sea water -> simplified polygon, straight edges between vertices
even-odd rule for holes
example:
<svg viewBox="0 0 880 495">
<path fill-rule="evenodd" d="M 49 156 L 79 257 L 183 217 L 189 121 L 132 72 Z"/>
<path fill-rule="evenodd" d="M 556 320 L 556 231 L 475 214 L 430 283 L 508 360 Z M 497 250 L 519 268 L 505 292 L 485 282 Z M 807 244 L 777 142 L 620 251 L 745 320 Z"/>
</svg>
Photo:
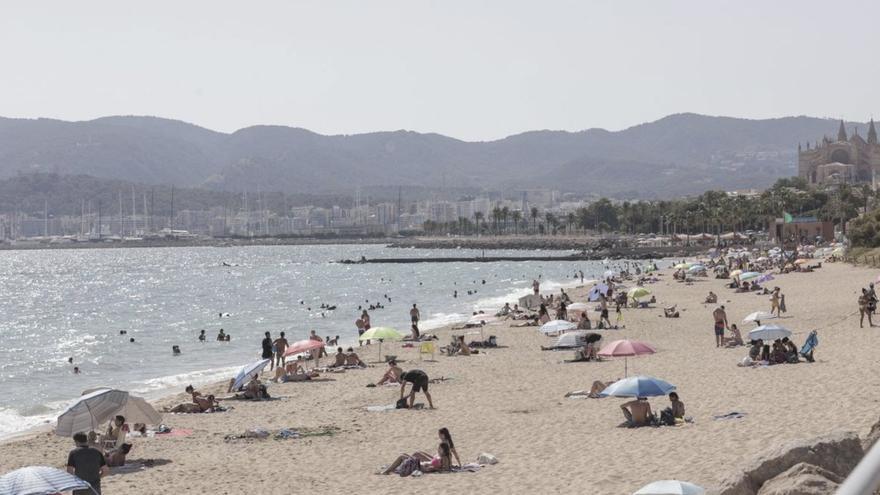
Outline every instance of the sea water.
<svg viewBox="0 0 880 495">
<path fill-rule="evenodd" d="M 50 420 L 84 390 L 105 385 L 152 397 L 195 384 L 227 379 L 242 365 L 260 359 L 262 334 L 268 330 L 275 339 L 282 330 L 290 342 L 308 337 L 310 329 L 323 336 L 339 337 L 342 345 L 357 345 L 354 322 L 361 309 L 380 302 L 384 308 L 370 311 L 372 326 L 392 326 L 407 335 L 412 304 L 417 303 L 422 315 L 421 331 L 465 320 L 477 309 L 493 313 L 531 291 L 531 280 L 541 277 L 543 293 L 575 284 L 574 274 L 581 269 L 587 278 L 598 278 L 608 266 L 600 262 L 532 262 L 373 264 L 339 264 L 336 260 L 387 257 L 409 257 L 525 255 L 525 251 L 391 249 L 376 245 L 326 245 L 318 246 L 276 246 L 0 251 L 0 438 Z M 230 342 L 215 341 L 220 328 L 232 336 Z M 200 343 L 197 335 L 205 328 L 208 341 Z M 180 346 L 181 355 L 172 355 L 172 345 Z M 544 251 L 540 255 L 559 255 L 568 253 Z M 81 374 L 73 374 L 73 366 L 79 366 Z M 337 309 L 321 309 L 322 303 Z"/>
</svg>

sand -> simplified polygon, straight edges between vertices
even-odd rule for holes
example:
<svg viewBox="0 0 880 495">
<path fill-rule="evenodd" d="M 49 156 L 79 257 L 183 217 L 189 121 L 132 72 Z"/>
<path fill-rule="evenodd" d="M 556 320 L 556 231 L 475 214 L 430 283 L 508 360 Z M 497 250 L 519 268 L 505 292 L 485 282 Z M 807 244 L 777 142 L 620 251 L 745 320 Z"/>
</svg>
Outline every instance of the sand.
<svg viewBox="0 0 880 495">
<path fill-rule="evenodd" d="M 604 331 L 606 341 L 626 337 L 651 342 L 659 351 L 654 355 L 629 359 L 630 373 L 654 375 L 676 384 L 694 424 L 673 428 L 620 429 L 619 398 L 567 400 L 565 392 L 588 388 L 593 381 L 623 377 L 624 361 L 616 359 L 598 363 L 564 363 L 572 352 L 541 352 L 539 347 L 552 341 L 532 328 L 511 328 L 504 324 L 484 328 L 485 335 L 496 335 L 504 347 L 469 357 L 437 357 L 435 362 L 421 361 L 416 350 L 389 343 L 382 348 L 405 359 L 404 369 L 421 368 L 431 376 L 452 379 L 430 386 L 437 410 L 368 412 L 363 407 L 393 403 L 400 391 L 395 387 L 366 388 L 383 374 L 384 366 L 323 376 L 327 381 L 270 385 L 270 392 L 284 399 L 260 403 L 235 402 L 232 412 L 198 415 L 166 415 L 166 425 L 194 431 L 185 437 L 135 439 L 129 460 L 154 459 L 154 466 L 113 474 L 104 480 L 105 493 L 143 494 L 208 492 L 221 494 L 260 493 L 571 493 L 626 494 L 655 479 L 678 478 L 711 487 L 750 458 L 785 441 L 846 429 L 865 434 L 880 412 L 876 393 L 880 380 L 876 372 L 880 328 L 858 328 L 857 292 L 876 276 L 871 270 L 832 263 L 815 272 L 781 275 L 773 282 L 786 294 L 787 316 L 778 322 L 793 330 L 799 346 L 811 329 L 819 329 L 818 362 L 750 369 L 735 366 L 748 350 L 715 348 L 710 306 L 700 303 L 710 289 L 718 294 L 733 324 L 754 310 L 769 310 L 768 296 L 732 293 L 720 280 L 702 279 L 691 286 L 674 282 L 668 272 L 650 288 L 659 300 L 656 308 L 625 311 L 625 330 Z M 437 451 L 437 428 L 449 427 L 463 461 L 473 461 L 482 451 L 496 455 L 500 462 L 475 473 L 433 474 L 415 478 L 375 475 L 377 468 L 392 461 L 400 452 Z M 0 445 L 0 472 L 34 463 L 62 467 L 72 441 L 44 433 Z M 287 440 L 256 440 L 224 441 L 224 436 L 250 428 L 319 427 L 339 427 L 336 435 Z M 743 419 L 716 422 L 711 416 L 735 411 L 748 413 Z M 662 318 L 662 305 L 678 304 L 680 319 Z M 377 347 L 362 348 L 362 358 L 376 361 Z M 655 410 L 667 406 L 667 398 L 651 398 Z M 442 342 L 448 342 L 449 328 L 439 332 Z M 744 334 L 754 326 L 740 323 Z"/>
</svg>

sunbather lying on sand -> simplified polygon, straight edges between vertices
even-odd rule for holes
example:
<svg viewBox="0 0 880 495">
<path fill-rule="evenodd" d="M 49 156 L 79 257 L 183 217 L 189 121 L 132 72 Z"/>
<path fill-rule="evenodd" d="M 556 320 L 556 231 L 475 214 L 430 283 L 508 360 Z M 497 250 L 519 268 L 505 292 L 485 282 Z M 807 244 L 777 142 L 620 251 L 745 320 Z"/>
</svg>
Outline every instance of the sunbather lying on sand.
<svg viewBox="0 0 880 495">
<path fill-rule="evenodd" d="M 167 409 L 167 412 L 176 413 L 196 413 L 213 412 L 220 407 L 219 402 L 214 395 L 203 396 L 200 392 L 196 391 L 192 385 L 188 385 L 184 391 L 191 395 L 192 403 L 187 403 L 179 404 L 170 409 Z"/>
<path fill-rule="evenodd" d="M 603 390 L 616 381 L 615 379 L 611 381 L 604 382 L 600 381 L 594 381 L 589 392 L 582 391 L 582 390 L 566 393 L 565 397 L 576 397 L 585 396 L 591 398 L 601 398 L 600 394 Z"/>
<path fill-rule="evenodd" d="M 272 380 L 278 383 L 287 382 L 306 381 L 319 376 L 317 372 L 312 371 L 308 372 L 296 362 L 291 362 L 286 365 L 285 368 L 276 368 L 275 376 Z"/>
</svg>

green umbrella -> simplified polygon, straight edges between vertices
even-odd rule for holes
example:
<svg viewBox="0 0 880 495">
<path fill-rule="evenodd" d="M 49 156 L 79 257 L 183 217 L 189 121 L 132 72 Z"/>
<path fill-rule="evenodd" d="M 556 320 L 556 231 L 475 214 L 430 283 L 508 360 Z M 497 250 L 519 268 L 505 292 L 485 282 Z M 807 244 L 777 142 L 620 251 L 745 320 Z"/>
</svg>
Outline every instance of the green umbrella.
<svg viewBox="0 0 880 495">
<path fill-rule="evenodd" d="M 395 341 L 402 339 L 403 335 L 393 328 L 389 327 L 373 327 L 363 333 L 359 338 L 360 341 L 375 340 L 379 340 L 379 356 L 380 362 L 382 356 L 381 349 L 382 341 L 386 340 Z"/>
<path fill-rule="evenodd" d="M 651 292 L 647 289 L 643 287 L 634 287 L 628 290 L 628 294 L 629 298 L 634 299 L 638 299 L 645 296 L 649 295 Z"/>
</svg>

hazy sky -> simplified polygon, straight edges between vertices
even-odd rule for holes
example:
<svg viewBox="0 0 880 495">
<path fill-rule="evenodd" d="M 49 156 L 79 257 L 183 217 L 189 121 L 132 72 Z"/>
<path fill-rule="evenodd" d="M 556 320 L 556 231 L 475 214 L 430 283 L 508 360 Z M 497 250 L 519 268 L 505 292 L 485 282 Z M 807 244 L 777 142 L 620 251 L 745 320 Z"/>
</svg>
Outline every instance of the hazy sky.
<svg viewBox="0 0 880 495">
<path fill-rule="evenodd" d="M 880 76 L 876 21 L 880 16 L 880 1 L 617 1 L 475 1 L 362 0 L 358 1 L 132 1 L 3 1 L 0 12 L 0 115 L 11 117 L 52 117 L 75 121 L 116 114 L 154 115 L 184 120 L 225 132 L 256 124 L 292 125 L 330 134 L 403 129 L 440 133 L 468 140 L 494 139 L 531 129 L 623 128 L 681 111 L 759 118 L 804 114 L 865 120 L 880 106 Z"/>
</svg>

